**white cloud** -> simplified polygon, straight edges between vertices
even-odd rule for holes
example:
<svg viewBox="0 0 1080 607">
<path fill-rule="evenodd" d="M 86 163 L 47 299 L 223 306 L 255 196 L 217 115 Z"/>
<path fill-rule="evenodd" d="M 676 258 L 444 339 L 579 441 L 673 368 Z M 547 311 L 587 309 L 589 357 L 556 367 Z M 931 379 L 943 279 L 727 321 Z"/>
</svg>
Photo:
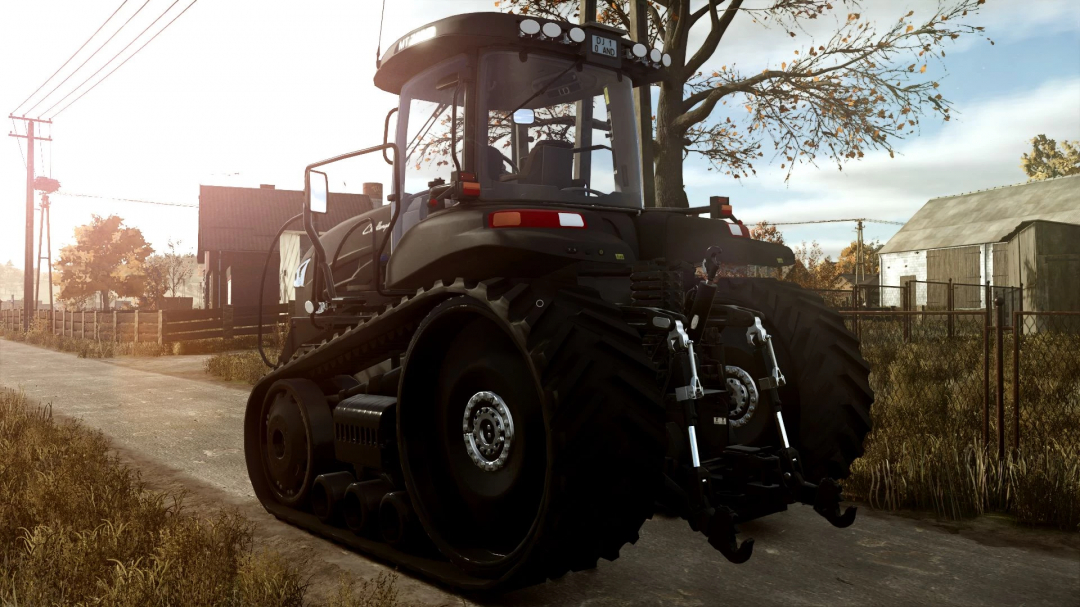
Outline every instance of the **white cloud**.
<svg viewBox="0 0 1080 607">
<path fill-rule="evenodd" d="M 1030 138 L 1042 132 L 1058 139 L 1080 139 L 1080 78 L 1051 80 L 1025 93 L 992 98 L 969 106 L 964 114 L 933 134 L 915 139 L 902 145 L 895 159 L 882 152 L 870 153 L 861 161 L 847 165 L 842 172 L 824 163 L 820 170 L 799 167 L 787 188 L 764 185 L 782 183 L 784 173 L 776 167 L 761 171 L 756 179 L 747 180 L 745 197 L 756 200 L 737 205 L 747 220 L 795 221 L 849 217 L 865 217 L 905 221 L 930 198 L 1026 181 L 1019 165 L 1020 155 L 1028 150 Z M 849 228 L 836 225 L 835 229 L 794 229 L 796 240 L 817 238 L 822 241 L 839 239 Z M 688 186 L 716 185 L 718 179 L 699 169 L 688 171 Z M 877 227 L 873 235 L 885 238 L 895 230 Z M 834 245 L 825 252 L 835 255 L 840 247 Z"/>
</svg>

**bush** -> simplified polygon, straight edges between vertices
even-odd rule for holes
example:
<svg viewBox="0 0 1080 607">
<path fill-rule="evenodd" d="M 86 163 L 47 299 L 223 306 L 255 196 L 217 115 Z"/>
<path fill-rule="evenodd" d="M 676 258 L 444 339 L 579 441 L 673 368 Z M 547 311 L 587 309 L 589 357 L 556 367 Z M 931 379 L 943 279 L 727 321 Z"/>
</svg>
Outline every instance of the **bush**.
<svg viewBox="0 0 1080 607">
<path fill-rule="evenodd" d="M 211 375 L 229 381 L 239 381 L 254 385 L 269 370 L 256 350 L 231 353 L 221 353 L 211 356 L 205 363 L 205 370 Z M 276 358 L 276 353 L 268 351 L 267 356 L 273 362 Z"/>
<path fill-rule="evenodd" d="M 304 604 L 308 585 L 296 568 L 275 554 L 252 550 L 252 525 L 234 511 L 223 510 L 201 518 L 184 512 L 180 496 L 148 491 L 137 475 L 109 454 L 109 442 L 99 433 L 72 421 L 54 422 L 49 409 L 33 407 L 21 392 L 0 388 L 0 487 L 5 489 L 0 505 L 0 605 L 103 605 L 121 607 L 145 607 L 172 605 L 300 606 Z M 344 581 L 329 606 L 388 606 L 396 604 L 395 578 L 384 577 L 362 583 L 357 596 L 355 584 Z"/>
</svg>

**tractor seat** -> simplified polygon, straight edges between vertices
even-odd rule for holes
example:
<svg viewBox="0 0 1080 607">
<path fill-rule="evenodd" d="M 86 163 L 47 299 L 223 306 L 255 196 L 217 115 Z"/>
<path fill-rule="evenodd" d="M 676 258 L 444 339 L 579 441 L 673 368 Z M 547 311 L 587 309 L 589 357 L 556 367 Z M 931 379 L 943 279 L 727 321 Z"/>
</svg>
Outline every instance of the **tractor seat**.
<svg viewBox="0 0 1080 607">
<path fill-rule="evenodd" d="M 536 185 L 546 185 L 564 189 L 572 186 L 574 145 L 569 142 L 545 139 L 537 142 L 526 158 L 521 172 L 522 176 L 518 183 Z"/>
</svg>

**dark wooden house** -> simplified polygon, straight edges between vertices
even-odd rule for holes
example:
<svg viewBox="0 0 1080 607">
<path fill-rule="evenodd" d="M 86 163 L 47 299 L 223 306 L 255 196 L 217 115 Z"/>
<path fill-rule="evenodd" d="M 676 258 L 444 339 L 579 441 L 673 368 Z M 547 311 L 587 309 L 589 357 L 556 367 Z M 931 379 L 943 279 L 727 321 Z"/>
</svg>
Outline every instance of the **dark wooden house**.
<svg viewBox="0 0 1080 607">
<path fill-rule="evenodd" d="M 267 254 L 271 253 L 270 267 L 265 275 L 263 302 L 269 304 L 279 302 L 281 293 L 280 276 L 290 276 L 292 268 L 279 269 L 280 244 L 273 239 L 283 224 L 303 209 L 303 191 L 277 190 L 272 184 L 254 188 L 211 186 L 200 186 L 199 211 L 198 258 L 203 267 L 205 304 L 208 309 L 219 308 L 225 305 L 254 306 L 258 304 L 260 279 Z M 332 194 L 329 200 L 329 212 L 319 217 L 319 227 L 325 230 L 352 216 L 371 210 L 372 202 L 367 196 L 356 194 Z M 289 229 L 294 236 L 303 230 L 298 220 Z M 302 240 L 305 250 L 309 245 L 305 235 Z"/>
</svg>

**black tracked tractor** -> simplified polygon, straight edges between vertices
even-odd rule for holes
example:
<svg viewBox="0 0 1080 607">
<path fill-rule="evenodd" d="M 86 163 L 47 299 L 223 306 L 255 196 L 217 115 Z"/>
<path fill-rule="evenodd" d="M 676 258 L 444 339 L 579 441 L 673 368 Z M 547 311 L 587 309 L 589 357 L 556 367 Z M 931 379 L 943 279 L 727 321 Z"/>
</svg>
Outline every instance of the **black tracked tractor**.
<svg viewBox="0 0 1080 607">
<path fill-rule="evenodd" d="M 856 339 L 818 297 L 787 283 L 752 275 L 794 262 L 789 248 L 749 239 L 724 199 L 690 209 L 643 209 L 642 171 L 632 89 L 657 81 L 670 59 L 626 38 L 625 32 L 599 24 L 578 26 L 509 14 L 470 14 L 445 19 L 410 32 L 383 54 L 374 84 L 401 97 L 387 119 L 383 144 L 313 164 L 305 170 L 306 202 L 300 220 L 313 245 L 294 272 L 296 299 L 284 352 L 250 395 L 245 420 L 245 453 L 252 486 L 266 509 L 283 520 L 458 588 L 502 591 L 595 566 L 599 558 L 615 559 L 657 509 L 682 517 L 728 560 L 739 564 L 751 557 L 752 540 L 737 541 L 737 524 L 806 503 L 838 528 L 852 524 L 855 509 L 841 510 L 838 484 L 861 451 L 873 397 Z M 316 225 L 329 200 L 324 165 L 364 154 L 380 154 L 394 170 L 388 204 L 334 226 Z"/>
</svg>

